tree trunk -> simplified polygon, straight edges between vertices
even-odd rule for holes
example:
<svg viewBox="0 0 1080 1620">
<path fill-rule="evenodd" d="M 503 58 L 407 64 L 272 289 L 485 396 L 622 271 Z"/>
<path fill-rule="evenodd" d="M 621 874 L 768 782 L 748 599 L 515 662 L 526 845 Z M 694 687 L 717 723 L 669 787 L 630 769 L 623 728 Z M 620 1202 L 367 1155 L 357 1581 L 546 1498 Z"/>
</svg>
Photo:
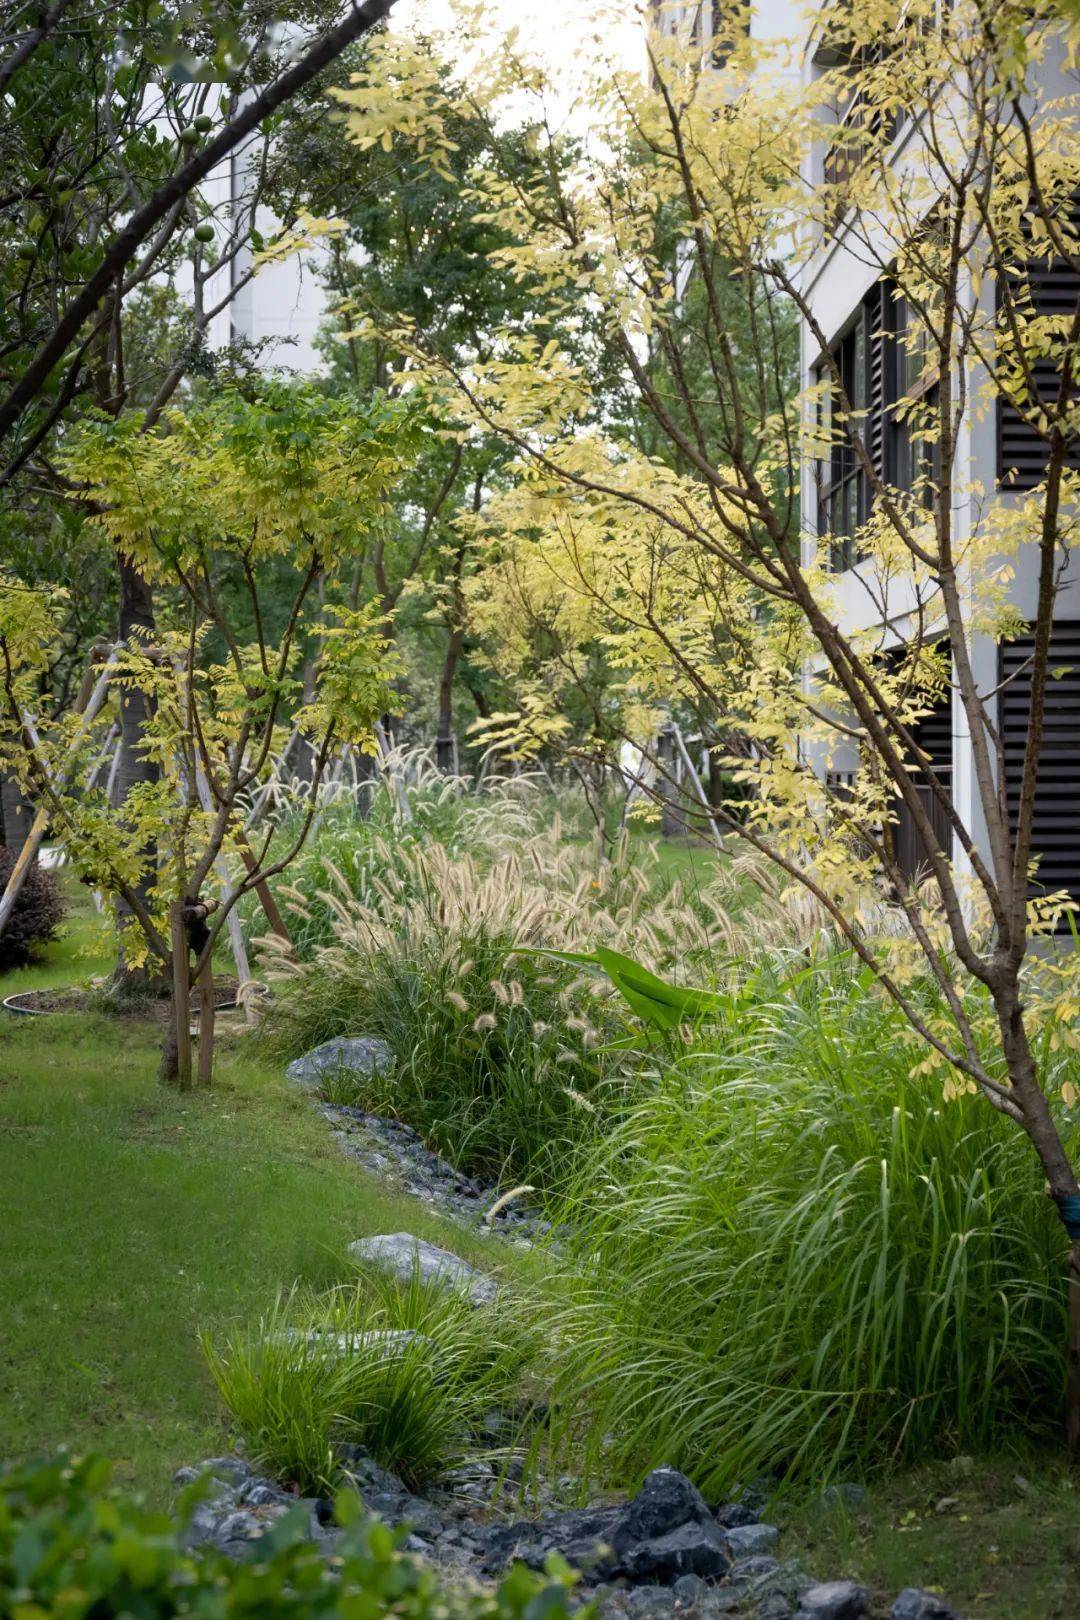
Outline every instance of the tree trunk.
<svg viewBox="0 0 1080 1620">
<path fill-rule="evenodd" d="M 1067 1349 L 1066 1437 L 1068 1450 L 1075 1455 L 1080 1453 L 1080 1237 L 1071 1240 L 1068 1257 L 1069 1289 L 1069 1307 Z"/>
<path fill-rule="evenodd" d="M 453 722 L 453 686 L 463 638 L 462 630 L 455 628 L 450 635 L 440 677 L 438 721 L 435 744 L 436 765 L 438 770 L 446 775 L 455 770 L 455 757 Z"/>
<path fill-rule="evenodd" d="M 192 1051 L 190 1027 L 190 954 L 185 916 L 185 903 L 181 899 L 170 905 L 170 937 L 172 968 L 172 991 L 169 1022 L 160 1065 L 160 1077 L 163 1081 L 174 1084 L 183 1092 L 192 1088 Z"/>
<path fill-rule="evenodd" d="M 151 700 L 142 692 L 122 686 L 120 700 L 120 729 L 119 752 L 113 787 L 113 806 L 121 810 L 132 791 L 141 784 L 157 782 L 159 775 L 158 766 L 146 757 L 143 746 L 147 724 L 151 716 Z M 148 644 L 155 632 L 152 586 L 127 559 L 118 559 L 120 588 L 118 638 L 122 644 Z M 148 994 L 162 990 L 163 980 L 160 971 L 148 966 L 135 967 L 124 958 L 123 933 L 130 925 L 131 910 L 122 899 L 116 905 L 117 922 L 121 932 L 113 984 L 123 992 Z M 153 880 L 149 871 L 139 886 L 139 895 L 148 902 Z M 152 845 L 143 852 L 152 861 Z"/>
<path fill-rule="evenodd" d="M 655 786 L 655 792 L 661 806 L 661 837 L 666 838 L 685 838 L 689 831 L 684 811 L 681 807 L 682 797 L 679 786 L 679 761 L 674 731 L 671 726 L 665 725 L 657 737 L 656 752 L 658 767 Z"/>
</svg>

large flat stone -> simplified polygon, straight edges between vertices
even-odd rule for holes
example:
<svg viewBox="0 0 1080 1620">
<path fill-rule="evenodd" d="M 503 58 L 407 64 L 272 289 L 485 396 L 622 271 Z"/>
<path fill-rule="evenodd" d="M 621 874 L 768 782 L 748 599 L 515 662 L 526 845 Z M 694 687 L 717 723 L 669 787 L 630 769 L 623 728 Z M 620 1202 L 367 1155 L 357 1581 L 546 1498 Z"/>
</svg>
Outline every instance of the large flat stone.
<svg viewBox="0 0 1080 1620">
<path fill-rule="evenodd" d="M 493 1303 L 498 1291 L 495 1282 L 459 1257 L 411 1234 L 398 1233 L 381 1235 L 356 1240 L 348 1245 L 348 1253 L 361 1264 L 372 1264 L 407 1282 L 416 1274 L 424 1285 L 443 1286 L 467 1293 L 475 1306 Z"/>
<path fill-rule="evenodd" d="M 342 1073 L 369 1074 L 383 1074 L 393 1067 L 393 1055 L 388 1044 L 378 1037 L 360 1036 L 334 1038 L 311 1050 L 289 1064 L 286 1069 L 286 1077 L 306 1090 L 319 1091 L 327 1077 Z"/>
</svg>

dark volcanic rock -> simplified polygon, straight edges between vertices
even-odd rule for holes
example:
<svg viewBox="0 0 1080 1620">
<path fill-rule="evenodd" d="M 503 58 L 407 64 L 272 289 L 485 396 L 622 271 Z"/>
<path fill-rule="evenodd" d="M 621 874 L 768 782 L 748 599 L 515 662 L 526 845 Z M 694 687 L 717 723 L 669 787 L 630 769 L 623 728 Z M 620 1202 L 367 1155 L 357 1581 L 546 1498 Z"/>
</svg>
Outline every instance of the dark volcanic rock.
<svg viewBox="0 0 1080 1620">
<path fill-rule="evenodd" d="M 759 1522 L 759 1514 L 742 1502 L 732 1502 L 721 1506 L 715 1513 L 715 1522 L 725 1529 L 739 1528 Z"/>
<path fill-rule="evenodd" d="M 536 1521 L 521 1521 L 506 1525 L 489 1526 L 481 1533 L 484 1552 L 483 1567 L 488 1572 L 497 1572 L 513 1561 L 520 1561 L 533 1568 L 541 1568 L 551 1552 L 559 1552 L 572 1566 L 600 1577 L 611 1571 L 613 1559 L 612 1535 L 621 1510 L 601 1507 L 595 1509 L 573 1510 L 549 1514 Z"/>
<path fill-rule="evenodd" d="M 769 1553 L 779 1539 L 779 1531 L 773 1526 L 763 1523 L 754 1523 L 722 1531 L 723 1539 L 729 1557 L 733 1560 L 752 1557 Z"/>
<path fill-rule="evenodd" d="M 671 1582 L 683 1575 L 718 1578 L 727 1573 L 730 1561 L 725 1547 L 723 1533 L 714 1524 L 691 1521 L 661 1535 L 642 1540 L 621 1550 L 618 1555 L 618 1571 L 634 1581 Z"/>
</svg>

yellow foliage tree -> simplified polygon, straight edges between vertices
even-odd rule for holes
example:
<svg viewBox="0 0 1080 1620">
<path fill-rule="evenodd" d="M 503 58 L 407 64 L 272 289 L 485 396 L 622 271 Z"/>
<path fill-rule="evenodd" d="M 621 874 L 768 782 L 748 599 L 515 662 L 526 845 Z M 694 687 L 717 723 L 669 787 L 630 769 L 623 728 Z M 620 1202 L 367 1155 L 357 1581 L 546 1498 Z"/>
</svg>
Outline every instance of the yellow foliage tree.
<svg viewBox="0 0 1080 1620">
<path fill-rule="evenodd" d="M 0 583 L 0 678 L 6 715 L 5 760 L 46 810 L 82 877 L 125 901 L 128 961 L 156 959 L 172 983 L 172 1015 L 162 1063 L 163 1077 L 187 1087 L 192 1079 L 189 1008 L 193 986 L 199 993 L 201 1024 L 199 1078 L 210 1082 L 213 1033 L 212 961 L 220 934 L 239 900 L 288 866 L 301 849 L 313 818 L 319 782 L 336 746 L 349 742 L 374 753 L 372 724 L 390 705 L 395 665 L 375 613 L 340 610 L 326 618 L 314 694 L 305 702 L 298 668 L 299 641 L 316 581 L 331 582 L 380 523 L 385 486 L 394 478 L 409 441 L 408 413 L 377 399 L 366 412 L 305 386 L 272 381 L 246 397 L 230 388 L 198 411 L 172 413 L 148 433 L 137 413 L 88 424 L 65 449 L 64 472 L 82 489 L 119 552 L 160 588 L 164 609 L 155 638 L 115 648 L 113 684 L 143 694 L 150 714 L 142 747 L 159 769 L 113 808 L 101 791 L 82 790 L 71 768 L 73 749 L 93 741 L 69 714 L 31 716 L 33 676 L 56 635 L 58 602 L 8 579 Z M 309 738 L 314 764 L 310 803 L 295 832 L 275 846 L 272 825 L 252 849 L 244 833 L 244 806 L 268 762 L 286 716 Z"/>
</svg>

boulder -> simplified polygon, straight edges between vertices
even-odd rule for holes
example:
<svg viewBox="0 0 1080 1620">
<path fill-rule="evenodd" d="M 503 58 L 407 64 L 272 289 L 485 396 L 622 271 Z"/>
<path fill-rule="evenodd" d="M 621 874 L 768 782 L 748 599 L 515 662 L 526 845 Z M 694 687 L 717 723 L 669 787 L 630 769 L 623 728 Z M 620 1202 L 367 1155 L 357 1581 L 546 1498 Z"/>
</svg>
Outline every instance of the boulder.
<svg viewBox="0 0 1080 1620">
<path fill-rule="evenodd" d="M 813 1585 L 801 1593 L 796 1620 L 863 1620 L 869 1612 L 869 1595 L 865 1588 L 850 1580 L 840 1580 Z"/>
<path fill-rule="evenodd" d="M 715 1513 L 715 1522 L 725 1529 L 739 1528 L 759 1522 L 759 1515 L 743 1502 L 732 1502 L 720 1506 Z"/>
<path fill-rule="evenodd" d="M 383 1074 L 393 1067 L 393 1055 L 386 1041 L 376 1037 L 361 1036 L 334 1038 L 311 1050 L 289 1064 L 285 1071 L 288 1078 L 305 1090 L 318 1091 L 327 1077 L 343 1073 L 368 1074 Z"/>
<path fill-rule="evenodd" d="M 671 1582 L 683 1575 L 719 1578 L 727 1572 L 730 1562 L 723 1531 L 717 1526 L 706 1502 L 692 1482 L 674 1468 L 666 1467 L 651 1471 L 638 1494 L 619 1513 L 612 1536 L 616 1571 L 634 1581 Z"/>
<path fill-rule="evenodd" d="M 890 1611 L 891 1620 L 958 1620 L 955 1612 L 938 1594 L 917 1588 L 905 1588 L 898 1596 Z"/>
<path fill-rule="evenodd" d="M 747 1558 L 769 1553 L 778 1540 L 779 1532 L 776 1527 L 765 1523 L 753 1523 L 723 1530 L 723 1538 L 729 1557 L 733 1560 Z"/>
<path fill-rule="evenodd" d="M 373 1264 L 404 1281 L 410 1280 L 414 1274 L 426 1285 L 441 1285 L 467 1293 L 475 1306 L 493 1303 L 498 1291 L 495 1282 L 455 1255 L 409 1233 L 396 1233 L 359 1239 L 349 1244 L 348 1253 L 361 1264 Z"/>
</svg>

